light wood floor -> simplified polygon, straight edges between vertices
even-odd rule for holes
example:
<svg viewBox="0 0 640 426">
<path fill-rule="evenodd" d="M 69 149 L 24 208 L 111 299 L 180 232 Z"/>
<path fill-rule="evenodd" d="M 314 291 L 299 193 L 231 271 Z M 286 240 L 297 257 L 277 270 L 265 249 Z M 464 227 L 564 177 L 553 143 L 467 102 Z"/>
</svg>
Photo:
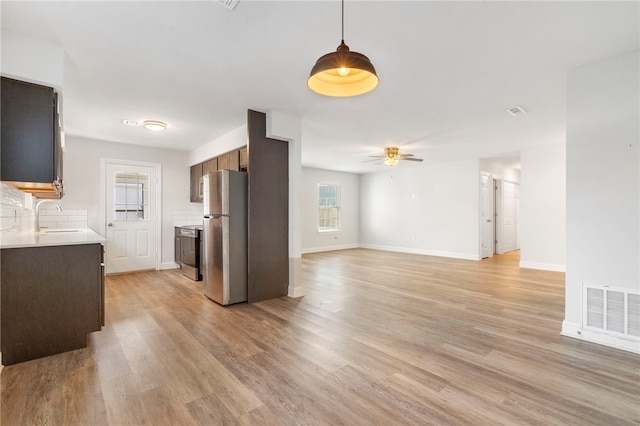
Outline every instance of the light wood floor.
<svg viewBox="0 0 640 426">
<path fill-rule="evenodd" d="M 560 336 L 564 307 L 564 274 L 517 268 L 517 253 L 477 262 L 360 249 L 303 256 L 303 279 L 306 296 L 300 299 L 281 298 L 250 305 L 244 304 L 223 308 L 203 297 L 200 286 L 174 271 L 149 272 L 107 277 L 107 324 L 101 332 L 91 334 L 88 348 L 4 368 L 0 376 L 2 425 L 143 425 L 239 424 L 272 425 L 393 425 L 397 424 L 470 425 L 601 425 L 640 424 L 640 359 L 637 355 Z"/>
</svg>

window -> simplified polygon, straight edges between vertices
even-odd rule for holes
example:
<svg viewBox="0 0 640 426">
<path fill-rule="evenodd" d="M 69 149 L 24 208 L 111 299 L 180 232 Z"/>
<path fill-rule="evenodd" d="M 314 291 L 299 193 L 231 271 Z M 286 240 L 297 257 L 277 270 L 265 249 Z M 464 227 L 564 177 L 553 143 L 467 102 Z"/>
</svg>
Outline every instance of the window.
<svg viewBox="0 0 640 426">
<path fill-rule="evenodd" d="M 340 201 L 340 188 L 338 185 L 330 184 L 318 184 L 318 232 L 335 231 L 340 231 L 340 213 L 339 209 Z"/>
<path fill-rule="evenodd" d="M 114 186 L 115 194 L 115 220 L 122 221 L 135 221 L 147 219 L 148 213 L 148 182 L 149 178 L 147 174 L 117 172 L 115 177 L 116 181 Z"/>
</svg>

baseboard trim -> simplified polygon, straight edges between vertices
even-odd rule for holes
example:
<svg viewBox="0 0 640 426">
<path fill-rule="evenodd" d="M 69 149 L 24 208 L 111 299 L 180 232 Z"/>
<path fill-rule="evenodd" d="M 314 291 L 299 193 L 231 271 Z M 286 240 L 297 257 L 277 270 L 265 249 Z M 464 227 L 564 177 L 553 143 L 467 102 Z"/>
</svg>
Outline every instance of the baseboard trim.
<svg viewBox="0 0 640 426">
<path fill-rule="evenodd" d="M 302 254 L 307 254 L 321 252 L 352 249 L 360 248 L 360 244 L 342 244 L 340 245 L 336 245 L 320 247 L 307 248 L 301 250 Z"/>
<path fill-rule="evenodd" d="M 534 269 L 551 271 L 558 272 L 566 272 L 566 266 L 563 264 L 555 264 L 535 262 L 525 261 L 520 260 L 519 267 L 522 268 Z"/>
<path fill-rule="evenodd" d="M 583 329 L 579 323 L 571 322 L 565 320 L 562 324 L 562 328 L 561 335 L 568 337 L 586 341 L 597 344 L 631 352 L 640 354 L 640 345 L 637 341 L 633 341 L 606 334 Z"/>
<path fill-rule="evenodd" d="M 481 260 L 481 258 L 478 254 L 474 254 L 455 252 L 450 252 L 430 250 L 422 249 L 391 246 L 386 246 L 366 244 L 361 244 L 360 247 L 370 249 L 415 254 L 442 257 L 453 258 L 467 260 Z"/>
<path fill-rule="evenodd" d="M 163 262 L 161 265 L 160 269 L 162 270 L 175 269 L 179 268 L 179 266 L 177 263 L 173 262 Z"/>
<path fill-rule="evenodd" d="M 288 293 L 287 296 L 291 298 L 299 298 L 304 296 L 304 290 L 302 286 L 297 286 L 293 287 L 291 285 L 288 289 Z"/>
<path fill-rule="evenodd" d="M 298 298 L 304 296 L 304 290 L 302 286 L 301 272 L 302 266 L 302 261 L 301 257 L 297 257 L 293 258 L 289 258 L 289 281 L 288 292 L 287 296 L 293 298 Z"/>
</svg>

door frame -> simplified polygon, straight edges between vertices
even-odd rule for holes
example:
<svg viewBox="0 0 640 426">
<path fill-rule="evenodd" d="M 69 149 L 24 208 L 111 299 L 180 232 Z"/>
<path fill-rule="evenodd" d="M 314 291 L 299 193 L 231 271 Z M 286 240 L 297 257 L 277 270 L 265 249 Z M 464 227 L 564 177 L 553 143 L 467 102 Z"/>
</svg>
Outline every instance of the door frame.
<svg viewBox="0 0 640 426">
<path fill-rule="evenodd" d="M 492 205 L 493 213 L 493 254 L 505 254 L 504 236 L 504 191 L 503 187 L 505 183 L 514 184 L 519 190 L 520 186 L 519 182 L 504 179 L 499 175 L 488 172 L 481 171 L 480 178 L 480 192 L 482 189 L 482 175 L 491 176 L 493 187 L 493 201 Z M 479 234 L 479 258 L 482 258 L 483 229 L 482 210 L 482 196 L 480 195 Z M 519 213 L 518 216 L 518 225 L 516 229 L 516 250 L 520 249 L 519 241 L 520 237 L 519 226 Z M 518 212 L 519 210 L 519 197 L 518 199 Z"/>
<path fill-rule="evenodd" d="M 503 185 L 504 183 L 514 185 L 514 188 L 518 188 L 517 189 L 518 196 L 516 201 L 517 209 L 515 214 L 517 222 L 516 223 L 516 234 L 515 249 L 510 251 L 520 250 L 520 246 L 519 242 L 520 238 L 520 218 L 519 214 L 520 206 L 519 193 L 521 184 L 518 182 L 507 180 L 501 181 L 500 182 L 500 214 L 501 218 L 499 231 L 501 236 L 504 232 L 504 224 L 502 218 L 504 215 L 504 208 L 503 204 L 504 200 Z M 501 251 L 497 254 L 502 254 L 506 253 L 505 246 L 502 242 L 502 238 L 500 241 L 501 243 L 499 249 Z"/>
<path fill-rule="evenodd" d="M 155 270 L 161 269 L 162 259 L 162 200 L 161 196 L 162 190 L 162 169 L 160 163 L 146 162 L 142 161 L 107 158 L 100 158 L 100 234 L 106 237 L 106 206 L 107 168 L 107 164 L 136 166 L 154 168 L 156 173 L 155 191 L 156 199 L 155 213 L 156 221 L 156 263 Z"/>
<path fill-rule="evenodd" d="M 494 216 L 494 235 L 495 241 L 494 254 L 504 254 L 503 235 L 503 180 L 497 176 L 494 175 L 494 203 L 495 207 Z"/>
<path fill-rule="evenodd" d="M 496 215 L 495 207 L 496 207 L 494 196 L 495 196 L 495 177 L 492 173 L 480 170 L 479 187 L 479 214 L 478 218 L 479 222 L 479 259 L 483 259 L 483 252 L 482 248 L 483 244 L 485 223 L 482 214 L 486 206 L 483 205 L 482 188 L 483 177 L 487 177 L 490 188 L 489 194 L 491 199 L 489 202 L 490 215 L 492 224 L 489 252 L 489 258 L 496 254 L 496 246 L 495 242 L 497 238 L 495 225 Z"/>
</svg>

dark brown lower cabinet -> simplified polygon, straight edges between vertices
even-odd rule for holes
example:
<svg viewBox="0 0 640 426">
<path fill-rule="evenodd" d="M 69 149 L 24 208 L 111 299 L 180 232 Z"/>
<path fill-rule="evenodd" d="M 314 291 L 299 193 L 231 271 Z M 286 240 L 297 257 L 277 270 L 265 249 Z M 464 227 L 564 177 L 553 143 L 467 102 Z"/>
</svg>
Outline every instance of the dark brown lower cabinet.
<svg viewBox="0 0 640 426">
<path fill-rule="evenodd" d="M 89 244 L 37 247 L 2 249 L 0 253 L 0 309 L 0 348 L 3 364 L 8 365 L 85 347 L 88 333 L 99 331 L 104 323 L 104 293 L 103 244 Z"/>
</svg>

